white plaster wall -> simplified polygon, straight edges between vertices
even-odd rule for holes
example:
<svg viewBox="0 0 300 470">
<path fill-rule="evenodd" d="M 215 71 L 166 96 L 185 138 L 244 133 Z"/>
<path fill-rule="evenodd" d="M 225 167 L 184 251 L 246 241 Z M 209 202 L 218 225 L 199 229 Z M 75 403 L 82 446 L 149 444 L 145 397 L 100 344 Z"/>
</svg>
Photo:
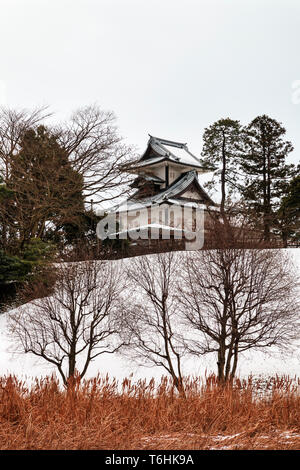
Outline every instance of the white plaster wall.
<svg viewBox="0 0 300 470">
<path fill-rule="evenodd" d="M 181 175 L 182 171 L 178 169 L 179 168 L 171 165 L 170 164 L 169 171 L 169 184 L 170 184 L 175 180 Z"/>
</svg>

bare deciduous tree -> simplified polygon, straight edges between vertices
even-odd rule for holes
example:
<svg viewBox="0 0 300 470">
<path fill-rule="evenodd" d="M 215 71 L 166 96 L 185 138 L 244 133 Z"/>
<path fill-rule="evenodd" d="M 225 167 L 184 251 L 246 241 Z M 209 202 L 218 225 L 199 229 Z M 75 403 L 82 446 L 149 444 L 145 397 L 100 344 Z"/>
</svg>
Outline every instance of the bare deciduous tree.
<svg viewBox="0 0 300 470">
<path fill-rule="evenodd" d="M 170 374 L 177 389 L 183 394 L 181 359 L 183 351 L 177 316 L 178 307 L 175 296 L 175 288 L 179 258 L 177 253 L 169 253 L 138 257 L 130 261 L 127 271 L 131 304 L 126 306 L 126 330 L 124 330 L 130 338 L 129 347 L 131 356 L 139 362 L 162 367 Z"/>
<path fill-rule="evenodd" d="M 114 113 L 101 110 L 97 105 L 82 107 L 71 116 L 71 120 L 55 128 L 55 132 L 59 137 L 59 141 L 61 145 L 67 152 L 73 168 L 83 176 L 84 180 L 84 192 L 87 198 L 97 194 L 97 199 L 101 202 L 113 200 L 128 191 L 128 182 L 132 179 L 124 170 L 131 164 L 134 159 L 132 148 L 124 144 L 118 134 L 117 129 L 115 124 L 116 120 Z"/>
<path fill-rule="evenodd" d="M 47 107 L 43 107 L 30 111 L 25 109 L 19 110 L 15 110 L 2 107 L 0 110 L 0 174 L 5 182 L 9 179 L 11 168 L 11 158 L 20 150 L 20 143 L 26 131 L 36 127 L 50 115 L 47 111 Z"/>
<path fill-rule="evenodd" d="M 128 184 L 133 177 L 125 171 L 134 159 L 133 150 L 122 142 L 115 125 L 116 118 L 112 112 L 103 111 L 97 106 L 87 106 L 74 113 L 70 120 L 58 126 L 43 125 L 47 116 L 45 107 L 31 112 L 26 110 L 18 111 L 3 108 L 0 112 L 0 178 L 12 192 L 11 198 L 1 205 L 0 210 L 1 243 L 3 247 L 9 246 L 12 239 L 16 250 L 31 238 L 44 238 L 49 227 L 58 229 L 65 224 L 81 224 L 84 210 L 84 201 L 95 195 L 95 201 L 101 203 L 119 198 L 130 190 Z"/>
<path fill-rule="evenodd" d="M 118 335 L 122 324 L 122 309 L 120 305 L 120 293 L 123 288 L 123 282 L 120 267 L 113 262 L 91 261 L 85 261 L 78 263 L 68 263 L 59 265 L 57 269 L 57 280 L 54 293 L 49 297 L 42 298 L 24 306 L 10 315 L 9 324 L 11 334 L 23 352 L 29 352 L 46 360 L 56 366 L 65 384 L 78 370 L 77 364 L 81 365 L 79 373 L 81 379 L 85 374 L 92 360 L 104 353 L 113 353 L 121 347 L 121 342 Z"/>
<path fill-rule="evenodd" d="M 191 253 L 186 258 L 178 288 L 178 299 L 182 306 L 186 325 L 195 332 L 185 339 L 191 354 L 201 355 L 213 352 L 217 353 L 218 378 L 222 381 L 233 378 L 236 372 L 239 354 L 244 351 L 255 348 L 261 349 L 272 346 L 287 348 L 299 327 L 299 303 L 297 298 L 299 281 L 288 256 L 280 250 L 224 248 Z"/>
<path fill-rule="evenodd" d="M 97 194 L 99 201 L 105 201 L 115 199 L 124 191 L 128 191 L 127 184 L 131 177 L 124 171 L 135 159 L 133 149 L 123 143 L 116 126 L 116 118 L 113 112 L 101 110 L 97 105 L 82 107 L 71 115 L 70 120 L 58 125 L 46 125 L 47 129 L 57 138 L 62 148 L 66 151 L 73 170 L 81 174 L 84 179 L 84 192 L 87 197 Z M 5 183 L 10 177 L 12 158 L 20 149 L 20 143 L 26 131 L 36 129 L 39 125 L 44 124 L 45 119 L 50 116 L 46 106 L 32 111 L 1 108 L 0 113 L 0 173 Z"/>
<path fill-rule="evenodd" d="M 38 126 L 36 130 L 27 130 L 20 141 L 20 150 L 10 158 L 10 177 L 7 181 L 7 188 L 12 192 L 12 197 L 0 205 L 0 210 L 2 225 L 2 242 L 3 246 L 13 238 L 14 244 L 22 249 L 31 238 L 44 238 L 47 231 L 47 225 L 58 227 L 67 223 L 76 222 L 84 211 L 84 204 L 82 192 L 82 176 L 72 169 L 66 153 L 59 145 L 55 136 L 48 132 L 44 126 Z"/>
</svg>

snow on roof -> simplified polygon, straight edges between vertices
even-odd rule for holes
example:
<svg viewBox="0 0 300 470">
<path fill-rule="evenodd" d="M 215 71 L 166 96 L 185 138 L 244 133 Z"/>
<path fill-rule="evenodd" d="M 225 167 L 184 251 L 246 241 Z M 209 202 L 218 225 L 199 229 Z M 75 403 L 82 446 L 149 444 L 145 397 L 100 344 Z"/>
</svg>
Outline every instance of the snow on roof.
<svg viewBox="0 0 300 470">
<path fill-rule="evenodd" d="M 147 181 L 152 181 L 160 183 L 164 183 L 164 180 L 161 178 L 155 175 L 140 174 L 139 177 L 139 178 L 143 179 Z"/>
<path fill-rule="evenodd" d="M 134 227 L 120 231 L 115 233 L 109 234 L 110 236 L 119 235 L 136 231 L 139 231 L 151 229 L 160 230 L 169 232 L 170 231 L 178 233 L 183 233 L 181 232 L 188 233 L 195 233 L 191 231 L 186 229 L 181 229 L 174 227 L 156 223 L 152 223 L 150 224 L 144 225 L 142 226 Z"/>
<path fill-rule="evenodd" d="M 186 143 L 176 142 L 156 137 L 149 135 L 150 137 L 147 148 L 139 161 L 135 164 L 133 168 L 139 168 L 157 164 L 161 162 L 166 161 L 185 166 L 190 166 L 201 169 L 204 172 L 211 171 L 205 164 L 189 151 Z"/>
<path fill-rule="evenodd" d="M 182 199 L 175 199 L 171 198 L 173 199 L 168 199 L 168 202 L 172 204 L 178 205 L 186 207 L 189 207 L 201 209 L 208 209 L 216 211 L 219 211 L 220 209 L 219 207 L 215 206 L 211 206 L 193 201 L 184 201 L 184 203 Z"/>
<path fill-rule="evenodd" d="M 178 163 L 196 166 L 202 166 L 201 161 L 189 151 L 186 143 L 182 143 L 168 140 L 156 137 L 150 135 L 149 143 L 152 147 L 154 151 L 163 156 L 167 156 L 169 159 L 174 161 Z"/>
<path fill-rule="evenodd" d="M 139 210 L 152 205 L 157 205 L 168 202 L 173 204 L 190 207 L 207 208 L 207 205 L 201 203 L 185 201 L 177 199 L 176 196 L 183 192 L 192 182 L 196 180 L 199 185 L 206 196 L 205 190 L 204 192 L 197 179 L 197 171 L 189 171 L 183 175 L 169 187 L 160 193 L 153 196 L 141 199 L 136 199 L 132 198 L 112 208 L 111 212 L 119 212 L 131 210 Z M 213 203 L 207 194 L 208 201 L 211 201 L 211 206 L 213 206 Z"/>
<path fill-rule="evenodd" d="M 163 156 L 159 157 L 157 157 L 149 158 L 150 159 L 140 161 L 135 164 L 134 167 L 142 167 L 158 163 L 163 161 L 166 158 Z"/>
<path fill-rule="evenodd" d="M 117 212 L 136 211 L 141 210 L 148 207 L 160 205 L 164 203 L 168 203 L 180 206 L 188 207 L 192 207 L 200 209 L 209 209 L 218 211 L 220 208 L 213 206 L 208 206 L 202 203 L 192 202 L 187 202 L 182 200 L 176 199 L 167 199 L 169 200 L 156 202 L 146 201 L 142 200 L 134 202 L 129 200 L 122 203 L 117 208 L 113 208 L 110 212 L 112 213 Z"/>
</svg>

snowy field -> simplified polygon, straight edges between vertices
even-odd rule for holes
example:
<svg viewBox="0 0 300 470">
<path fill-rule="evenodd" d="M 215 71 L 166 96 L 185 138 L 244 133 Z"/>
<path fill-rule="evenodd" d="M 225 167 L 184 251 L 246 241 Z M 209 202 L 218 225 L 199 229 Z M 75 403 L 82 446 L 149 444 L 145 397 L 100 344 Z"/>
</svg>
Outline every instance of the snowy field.
<svg viewBox="0 0 300 470">
<path fill-rule="evenodd" d="M 6 326 L 7 314 L 3 313 L 0 317 L 0 375 L 15 374 L 20 378 L 28 380 L 33 377 L 41 377 L 55 372 L 55 368 L 46 362 L 37 358 L 30 354 L 17 354 L 13 352 L 14 346 L 7 335 Z M 240 361 L 237 375 L 241 377 L 252 374 L 256 376 L 261 375 L 273 375 L 277 374 L 281 375 L 286 374 L 292 376 L 296 375 L 300 377 L 300 342 L 299 347 L 291 354 L 283 356 L 279 354 L 271 353 L 267 355 L 261 352 L 250 352 L 240 356 Z M 104 375 L 109 374 L 110 378 L 116 377 L 119 381 L 133 373 L 133 380 L 141 378 L 145 378 L 149 379 L 153 377 L 159 380 L 164 373 L 163 368 L 153 367 L 150 368 L 136 365 L 127 359 L 118 354 L 111 355 L 107 354 L 99 357 L 91 364 L 86 377 L 92 377 L 98 374 Z M 216 360 L 214 356 L 210 355 L 202 359 L 183 359 L 184 374 L 189 374 L 197 376 L 216 371 Z M 300 249 L 289 249 L 288 251 L 294 263 L 300 271 Z"/>
</svg>

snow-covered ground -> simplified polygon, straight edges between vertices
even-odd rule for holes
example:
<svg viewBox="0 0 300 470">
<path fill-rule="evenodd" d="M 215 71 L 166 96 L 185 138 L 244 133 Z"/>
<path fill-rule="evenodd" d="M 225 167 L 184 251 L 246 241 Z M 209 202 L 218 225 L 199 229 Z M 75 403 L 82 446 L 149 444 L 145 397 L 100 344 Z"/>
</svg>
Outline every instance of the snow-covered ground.
<svg viewBox="0 0 300 470">
<path fill-rule="evenodd" d="M 14 346 L 7 334 L 6 326 L 7 318 L 7 314 L 3 313 L 0 317 L 0 375 L 9 374 L 16 374 L 20 378 L 27 379 L 38 376 L 38 377 L 53 373 L 56 369 L 44 361 L 30 354 L 17 354 L 13 352 Z M 240 362 L 237 375 L 246 376 L 250 374 L 256 375 L 264 375 L 287 374 L 291 376 L 300 376 L 300 344 L 293 354 L 283 356 L 279 354 L 270 353 L 267 355 L 261 352 L 249 352 L 240 357 Z M 156 367 L 148 368 L 131 363 L 128 359 L 116 354 L 112 355 L 107 354 L 98 357 L 90 366 L 87 377 L 91 377 L 97 375 L 98 373 L 114 377 L 120 380 L 132 374 L 134 379 L 145 378 L 149 379 L 153 377 L 159 380 L 164 373 L 163 369 Z M 184 373 L 198 376 L 207 373 L 215 371 L 215 365 L 216 359 L 212 356 L 208 356 L 200 360 L 190 359 L 185 359 L 184 364 Z M 300 249 L 289 249 L 289 254 L 300 271 Z"/>
</svg>

